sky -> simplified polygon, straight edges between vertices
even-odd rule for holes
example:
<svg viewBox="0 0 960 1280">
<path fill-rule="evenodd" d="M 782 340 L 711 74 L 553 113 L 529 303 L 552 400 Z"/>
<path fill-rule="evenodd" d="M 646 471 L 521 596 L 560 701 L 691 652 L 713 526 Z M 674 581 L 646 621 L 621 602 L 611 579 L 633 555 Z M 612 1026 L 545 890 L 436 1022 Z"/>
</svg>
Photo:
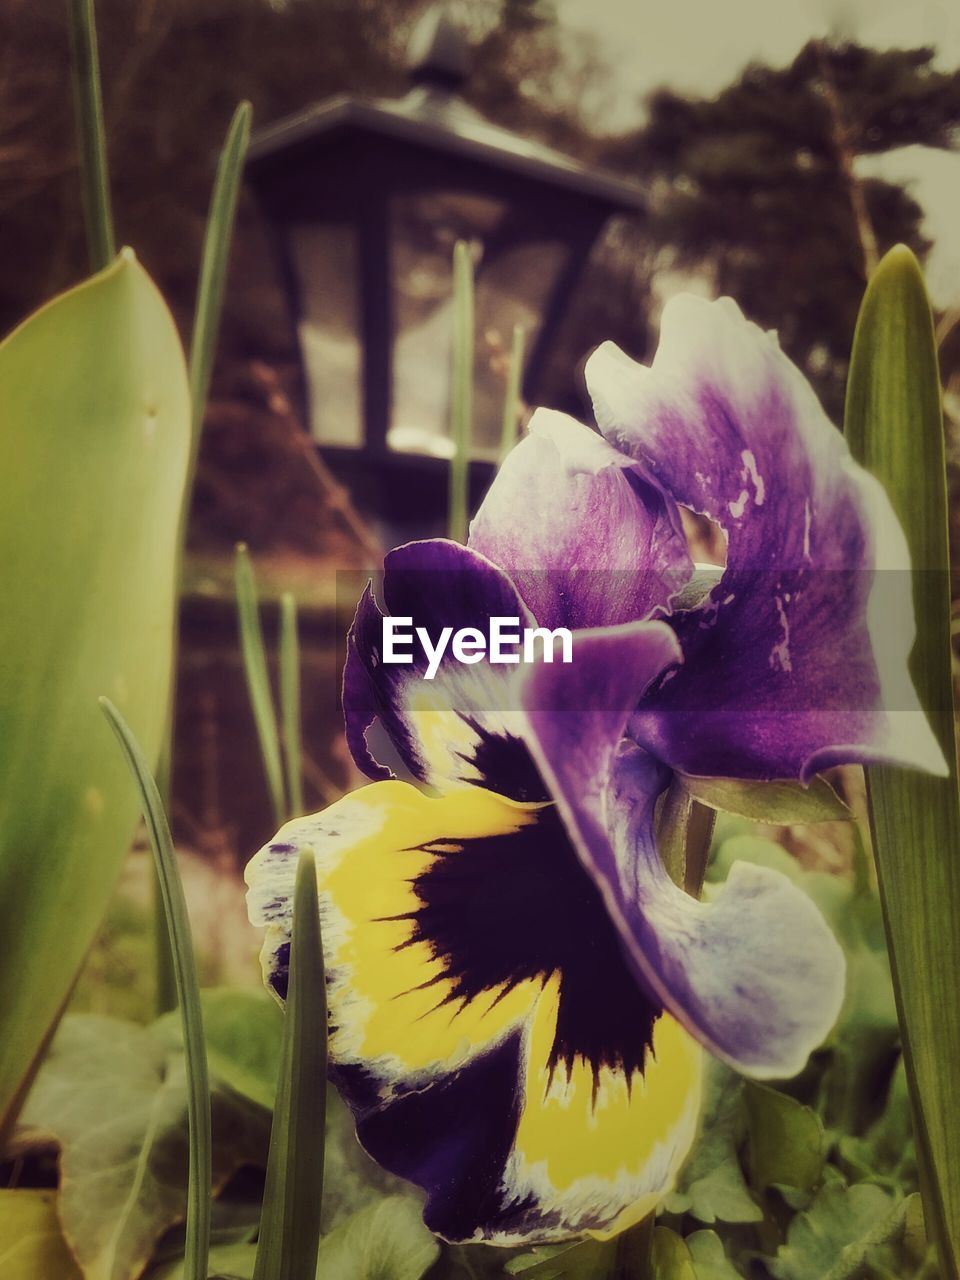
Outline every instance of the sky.
<svg viewBox="0 0 960 1280">
<path fill-rule="evenodd" d="M 557 13 L 566 28 L 592 37 L 613 75 L 599 123 L 616 130 L 642 117 L 642 97 L 658 85 L 709 97 L 731 81 L 751 59 L 775 65 L 786 65 L 810 37 L 832 34 L 878 47 L 932 45 L 937 51 L 937 64 L 946 69 L 960 68 L 960 4 L 955 0 L 556 0 Z M 960 156 L 918 147 L 912 147 L 864 162 L 863 172 L 906 182 L 925 212 L 925 233 L 935 242 L 927 267 L 929 289 L 939 307 L 960 306 Z"/>
</svg>

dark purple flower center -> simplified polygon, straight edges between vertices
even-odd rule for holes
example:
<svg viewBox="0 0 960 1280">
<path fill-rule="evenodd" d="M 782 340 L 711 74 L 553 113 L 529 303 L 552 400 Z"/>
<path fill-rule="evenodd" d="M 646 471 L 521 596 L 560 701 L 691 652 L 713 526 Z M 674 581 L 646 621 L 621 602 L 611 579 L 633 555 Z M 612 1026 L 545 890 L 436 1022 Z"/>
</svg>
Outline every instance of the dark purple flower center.
<svg viewBox="0 0 960 1280">
<path fill-rule="evenodd" d="M 549 1064 L 571 1067 L 577 1057 L 587 1061 L 597 1076 L 602 1066 L 624 1071 L 628 1078 L 642 1069 L 652 1043 L 653 1027 L 662 1010 L 642 988 L 628 966 L 599 890 L 581 865 L 552 804 L 539 811 L 537 820 L 510 834 L 457 842 L 439 839 L 423 847 L 436 859 L 413 885 L 421 906 L 401 918 L 412 921 L 408 945 L 424 942 L 443 963 L 443 976 L 453 987 L 438 1002 L 445 1004 L 465 1003 L 499 990 L 503 995 L 524 980 L 560 978 L 560 999 L 557 1028 Z"/>
</svg>

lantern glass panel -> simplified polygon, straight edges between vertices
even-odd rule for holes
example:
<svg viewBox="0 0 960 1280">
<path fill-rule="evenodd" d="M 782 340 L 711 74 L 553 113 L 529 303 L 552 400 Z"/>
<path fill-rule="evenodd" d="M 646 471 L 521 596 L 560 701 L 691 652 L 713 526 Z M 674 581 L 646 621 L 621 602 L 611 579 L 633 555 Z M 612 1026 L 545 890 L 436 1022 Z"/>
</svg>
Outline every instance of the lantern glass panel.
<svg viewBox="0 0 960 1280">
<path fill-rule="evenodd" d="M 524 326 L 528 351 L 535 342 L 552 289 L 568 258 L 569 249 L 557 240 L 519 235 L 510 205 L 501 200 L 469 193 L 402 194 L 392 201 L 392 259 L 394 295 L 393 399 L 387 443 L 391 449 L 451 456 L 450 424 L 453 311 L 452 259 L 455 243 L 462 239 L 471 246 L 475 277 L 476 348 L 472 453 L 494 460 L 499 449 L 503 399 L 514 324 Z"/>
<path fill-rule="evenodd" d="M 363 373 L 358 284 L 357 234 L 351 225 L 321 224 L 293 225 L 289 231 L 292 267 L 300 303 L 298 332 L 307 380 L 311 433 L 319 443 L 347 447 L 361 447 L 364 442 L 362 386 Z"/>
</svg>

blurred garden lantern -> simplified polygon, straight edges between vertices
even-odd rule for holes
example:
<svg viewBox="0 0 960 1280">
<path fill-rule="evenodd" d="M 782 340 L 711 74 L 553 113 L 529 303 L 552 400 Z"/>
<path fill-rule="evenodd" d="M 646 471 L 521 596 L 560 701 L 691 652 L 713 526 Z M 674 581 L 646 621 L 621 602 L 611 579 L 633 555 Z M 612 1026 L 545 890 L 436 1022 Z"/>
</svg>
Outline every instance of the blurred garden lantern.
<svg viewBox="0 0 960 1280">
<path fill-rule="evenodd" d="M 249 151 L 248 176 L 275 242 L 302 354 L 306 418 L 317 446 L 360 503 L 396 536 L 436 532 L 444 519 L 450 416 L 453 248 L 458 239 L 470 244 L 475 268 L 477 351 L 470 483 L 476 500 L 492 473 L 499 447 L 506 361 L 516 323 L 527 331 L 523 398 L 537 402 L 549 349 L 587 256 L 611 215 L 643 213 L 640 188 L 600 174 L 486 121 L 458 94 L 469 70 L 469 47 L 462 32 L 439 7 L 427 12 L 415 30 L 410 52 L 412 87 L 400 100 L 335 97 L 259 133 Z"/>
</svg>

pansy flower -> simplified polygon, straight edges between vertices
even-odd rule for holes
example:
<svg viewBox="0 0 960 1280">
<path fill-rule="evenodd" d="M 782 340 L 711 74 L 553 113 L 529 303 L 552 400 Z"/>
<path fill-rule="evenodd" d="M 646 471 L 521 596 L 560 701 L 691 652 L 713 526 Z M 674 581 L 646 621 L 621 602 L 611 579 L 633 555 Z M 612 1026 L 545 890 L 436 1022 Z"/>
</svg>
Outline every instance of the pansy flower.
<svg viewBox="0 0 960 1280">
<path fill-rule="evenodd" d="M 604 437 L 559 414 L 538 411 L 525 438 L 507 459 L 472 525 L 468 548 L 438 540 L 403 546 L 385 558 L 383 610 L 437 636 L 444 627 L 486 630 L 490 617 L 517 617 L 523 626 L 574 630 L 573 661 L 506 665 L 445 659 L 431 682 L 419 657 L 405 666 L 383 662 L 383 611 L 368 588 L 351 629 L 343 686 L 348 745 L 373 782 L 319 814 L 289 822 L 248 867 L 250 919 L 266 928 L 264 978 L 284 998 L 296 854 L 308 845 L 316 856 L 327 965 L 332 1077 L 354 1113 L 360 1142 L 382 1165 L 424 1189 L 426 1223 L 445 1238 L 505 1243 L 615 1233 L 649 1213 L 669 1188 L 696 1135 L 703 1047 L 754 1077 L 791 1076 L 829 1032 L 843 997 L 843 955 L 816 909 L 783 875 L 739 863 L 709 904 L 687 897 L 667 876 L 656 849 L 656 808 L 673 775 L 809 781 L 818 770 L 842 761 L 895 763 L 942 771 L 942 756 L 917 706 L 905 667 L 913 636 L 906 545 L 881 487 L 856 465 L 797 370 L 732 304 L 683 299 L 666 307 L 657 359 L 645 370 L 607 346 L 592 356 L 587 377 Z M 704 587 L 688 554 L 679 507 L 705 513 L 727 533 L 727 566 Z M 399 781 L 371 731 L 376 724 L 397 769 L 414 781 Z"/>
</svg>

